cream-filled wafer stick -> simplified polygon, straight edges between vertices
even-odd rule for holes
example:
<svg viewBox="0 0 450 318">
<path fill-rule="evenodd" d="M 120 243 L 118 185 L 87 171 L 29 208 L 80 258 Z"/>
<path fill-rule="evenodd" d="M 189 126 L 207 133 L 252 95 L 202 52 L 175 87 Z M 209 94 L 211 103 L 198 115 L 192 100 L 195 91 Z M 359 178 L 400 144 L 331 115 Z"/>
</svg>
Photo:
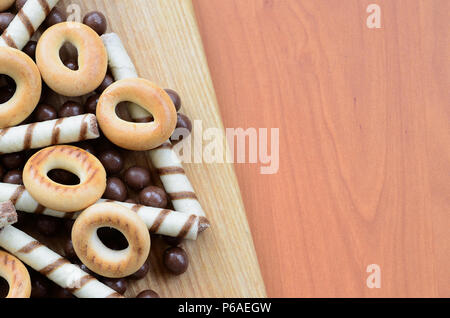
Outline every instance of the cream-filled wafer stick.
<svg viewBox="0 0 450 318">
<path fill-rule="evenodd" d="M 205 217 L 192 214 L 182 213 L 175 211 L 164 209 L 155 208 L 139 205 L 107 200 L 107 202 L 115 203 L 126 207 L 137 213 L 148 227 L 151 233 L 160 234 L 168 236 L 181 238 L 185 239 L 196 240 L 199 233 L 203 232 L 210 227 L 210 223 Z"/>
<path fill-rule="evenodd" d="M 205 216 L 205 214 L 196 196 L 192 186 L 185 173 L 179 158 L 173 150 L 170 141 L 168 141 L 160 147 L 149 151 L 150 158 L 153 164 L 160 174 L 162 182 L 171 199 L 176 211 Z M 118 35 L 114 33 L 102 35 L 102 39 L 108 52 L 109 65 L 116 81 L 128 78 L 138 77 L 137 71 L 131 60 Z M 137 121 L 145 120 L 150 115 L 140 107 L 135 105 L 129 108 L 130 116 Z"/>
<path fill-rule="evenodd" d="M 71 263 L 67 260 L 27 234 L 12 226 L 8 226 L 0 230 L 0 246 L 21 260 L 25 263 L 63 288 L 68 290 L 79 298 L 122 298 L 122 296 L 109 287 L 100 282 L 92 276 L 83 271 L 80 267 Z"/>
<path fill-rule="evenodd" d="M 1 202 L 0 205 L 0 229 L 9 225 L 11 225 L 17 222 L 17 213 L 15 207 L 12 202 L 8 200 L 9 201 Z"/>
<path fill-rule="evenodd" d="M 132 204 L 101 199 L 99 202 L 112 202 L 126 207 L 137 213 L 142 219 L 151 233 L 160 234 L 168 236 L 196 240 L 199 233 L 203 232 L 210 227 L 210 223 L 206 218 L 191 214 L 188 214 L 175 211 Z M 61 218 L 67 218 L 76 219 L 80 213 L 66 213 L 52 210 L 44 207 L 34 200 L 24 186 L 21 186 L 12 184 L 0 183 L 0 201 L 11 200 L 17 210 L 25 212 L 46 215 Z"/>
<path fill-rule="evenodd" d="M 75 219 L 80 213 L 66 213 L 52 210 L 41 205 L 30 195 L 23 185 L 19 185 L 4 183 L 0 183 L 0 201 L 5 201 L 10 200 L 14 204 L 15 208 L 19 211 L 44 215 L 60 218 L 64 218 Z"/>
<path fill-rule="evenodd" d="M 176 211 L 193 214 L 201 216 L 206 216 L 197 198 L 194 190 L 189 180 L 186 175 L 181 162 L 179 158 L 173 149 L 172 142 L 168 141 L 162 145 L 148 152 L 150 158 L 153 165 L 157 170 L 165 189 L 169 196 Z"/>
<path fill-rule="evenodd" d="M 135 67 L 122 42 L 118 35 L 114 33 L 109 33 L 101 36 L 103 42 L 106 48 L 108 55 L 108 63 L 113 76 L 116 81 L 129 78 L 137 78 L 139 77 Z M 132 103 L 128 103 L 128 110 L 132 118 L 137 121 L 142 121 L 146 122 L 151 120 L 152 116 L 144 108 Z"/>
<path fill-rule="evenodd" d="M 52 145 L 69 143 L 98 138 L 99 132 L 97 121 L 95 115 L 90 114 L 64 118 L 8 128 L 4 129 L 0 129 L 0 153 L 5 154 L 18 152 L 29 149 L 37 149 Z"/>
<path fill-rule="evenodd" d="M 7 28 L 0 37 L 0 47 L 4 47 L 7 46 L 21 50 L 29 41 L 35 32 L 44 21 L 52 9 L 53 9 L 60 0 L 28 0 Z"/>
</svg>

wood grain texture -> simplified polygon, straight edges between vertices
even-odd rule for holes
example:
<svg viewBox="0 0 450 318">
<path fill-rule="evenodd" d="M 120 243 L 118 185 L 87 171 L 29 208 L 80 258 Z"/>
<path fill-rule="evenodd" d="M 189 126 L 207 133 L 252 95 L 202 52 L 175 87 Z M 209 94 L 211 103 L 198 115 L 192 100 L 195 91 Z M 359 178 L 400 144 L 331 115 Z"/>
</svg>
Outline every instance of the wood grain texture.
<svg viewBox="0 0 450 318">
<path fill-rule="evenodd" d="M 190 265 L 187 273 L 177 277 L 167 273 L 162 265 L 162 253 L 166 246 L 161 239 L 153 239 L 150 259 L 151 269 L 147 278 L 130 284 L 126 296 L 133 297 L 139 292 L 145 289 L 154 289 L 163 297 L 266 297 L 264 284 L 261 276 L 236 177 L 232 165 L 228 164 L 201 165 L 187 164 L 185 170 L 212 225 L 211 229 L 203 233 L 196 242 L 187 242 L 183 243 L 190 258 Z M 108 31 L 118 33 L 136 66 L 140 76 L 151 80 L 163 87 L 170 87 L 179 92 L 183 101 L 183 111 L 193 119 L 203 120 L 204 127 L 216 127 L 223 129 L 215 95 L 197 27 L 191 0 L 117 0 L 75 1 L 61 1 L 58 6 L 63 8 L 70 3 L 81 4 L 82 15 L 92 10 L 101 10 L 108 18 L 109 26 Z M 151 166 L 149 158 L 143 153 L 127 152 L 127 166 L 135 164 Z M 53 241 L 51 246 L 57 249 L 62 243 Z M 154 172 L 154 183 L 161 185 L 160 181 Z"/>
<path fill-rule="evenodd" d="M 450 297 L 450 117 L 449 22 L 450 2 L 445 0 L 426 1 L 290 0 L 193 0 L 225 127 L 280 127 L 280 172 L 274 176 L 260 175 L 258 165 L 240 165 L 236 168 L 268 295 L 279 297 Z M 371 3 L 379 4 L 382 11 L 382 29 L 366 28 L 366 8 Z M 381 289 L 368 289 L 366 267 L 372 263 L 381 265 Z"/>
</svg>

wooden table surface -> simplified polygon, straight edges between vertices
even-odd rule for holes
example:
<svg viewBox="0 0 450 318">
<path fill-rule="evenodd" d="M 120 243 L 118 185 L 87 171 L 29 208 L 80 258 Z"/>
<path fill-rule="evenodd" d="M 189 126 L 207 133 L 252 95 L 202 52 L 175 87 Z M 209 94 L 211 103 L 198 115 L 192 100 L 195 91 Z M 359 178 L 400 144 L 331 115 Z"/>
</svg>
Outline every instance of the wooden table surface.
<svg viewBox="0 0 450 318">
<path fill-rule="evenodd" d="M 257 164 L 235 165 L 260 264 L 269 296 L 322 297 L 441 297 L 450 297 L 450 167 L 449 24 L 450 0 L 399 1 L 365 0 L 193 0 L 225 127 L 280 127 L 280 171 L 273 175 L 261 175 Z M 381 9 L 381 29 L 368 29 L 366 8 L 371 3 L 378 3 Z M 366 284 L 368 264 L 380 265 L 381 288 L 369 289 Z"/>
</svg>

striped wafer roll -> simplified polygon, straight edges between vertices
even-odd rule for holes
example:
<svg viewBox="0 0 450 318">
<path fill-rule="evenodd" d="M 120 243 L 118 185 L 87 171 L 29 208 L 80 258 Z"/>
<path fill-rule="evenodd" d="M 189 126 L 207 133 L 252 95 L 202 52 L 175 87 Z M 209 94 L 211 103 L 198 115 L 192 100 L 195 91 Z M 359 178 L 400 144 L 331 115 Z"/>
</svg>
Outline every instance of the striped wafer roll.
<svg viewBox="0 0 450 318">
<path fill-rule="evenodd" d="M 7 28 L 0 37 L 0 46 L 7 46 L 21 50 L 28 43 L 32 36 L 46 18 L 52 9 L 53 9 L 60 0 L 28 0 Z"/>
<path fill-rule="evenodd" d="M 44 275 L 63 288 L 65 288 L 79 298 L 122 298 L 122 296 L 109 287 L 100 282 L 92 276 L 81 270 L 80 267 L 71 263 L 67 260 L 27 234 L 12 226 L 8 226 L 0 230 L 0 246 L 12 254 L 37 271 Z"/>
<path fill-rule="evenodd" d="M 178 237 L 193 240 L 197 239 L 198 234 L 206 230 L 210 225 L 209 221 L 205 218 L 190 214 L 182 213 L 170 210 L 149 207 L 101 199 L 99 202 L 112 202 L 126 207 L 137 213 L 142 219 L 149 229 L 150 233 L 160 234 L 173 237 Z M 25 212 L 46 215 L 61 218 L 67 218 L 76 219 L 80 213 L 65 213 L 45 208 L 32 198 L 28 191 L 22 186 L 12 184 L 0 183 L 0 201 L 10 200 L 15 206 L 17 210 Z"/>
<path fill-rule="evenodd" d="M 176 211 L 193 214 L 201 216 L 206 216 L 197 198 L 193 188 L 189 180 L 186 175 L 181 162 L 178 156 L 174 151 L 171 143 L 168 141 L 159 147 L 148 152 L 148 153 L 153 165 L 157 170 L 165 189 L 171 200 Z"/>
<path fill-rule="evenodd" d="M 95 115 L 90 114 L 64 118 L 48 121 L 13 127 L 0 130 L 0 154 L 13 153 L 29 149 L 37 149 L 52 145 L 70 143 L 90 139 L 94 139 L 99 137 L 99 133 L 98 126 Z"/>
<path fill-rule="evenodd" d="M 108 63 L 111 71 L 116 81 L 129 78 L 137 78 L 139 77 L 135 67 L 124 46 L 118 35 L 114 33 L 109 33 L 101 36 L 103 42 L 106 48 L 108 55 Z M 132 103 L 128 103 L 128 109 L 130 114 L 133 119 L 137 121 L 143 121 L 145 122 L 150 121 L 152 116 L 144 109 Z"/>
<path fill-rule="evenodd" d="M 150 157 L 154 166 L 158 169 L 164 186 L 172 201 L 176 211 L 205 216 L 205 214 L 196 196 L 192 186 L 185 173 L 179 158 L 173 150 L 170 141 L 168 141 L 158 148 L 149 151 Z M 109 65 L 116 80 L 120 80 L 128 78 L 138 77 L 137 71 L 131 60 L 118 35 L 114 33 L 102 35 L 102 39 L 108 52 Z M 140 107 L 135 105 L 129 109 L 131 117 L 137 121 L 146 120 L 149 114 Z"/>
<path fill-rule="evenodd" d="M 0 205 L 0 229 L 9 225 L 11 225 L 17 222 L 17 215 L 15 207 L 12 202 L 8 200 L 9 201 L 1 202 Z"/>
</svg>

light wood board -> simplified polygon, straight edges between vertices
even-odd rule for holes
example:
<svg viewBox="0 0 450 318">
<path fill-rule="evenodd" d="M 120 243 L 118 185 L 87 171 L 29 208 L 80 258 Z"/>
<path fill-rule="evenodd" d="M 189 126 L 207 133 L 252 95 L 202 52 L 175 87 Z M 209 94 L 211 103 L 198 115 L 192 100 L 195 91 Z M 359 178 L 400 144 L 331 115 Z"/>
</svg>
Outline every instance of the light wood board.
<svg viewBox="0 0 450 318">
<path fill-rule="evenodd" d="M 132 283 L 125 296 L 133 297 L 142 290 L 150 288 L 155 290 L 163 297 L 265 297 L 266 293 L 256 256 L 233 166 L 229 164 L 185 164 L 185 170 L 212 225 L 211 229 L 203 233 L 197 241 L 185 241 L 184 245 L 190 257 L 190 265 L 188 271 L 179 277 L 167 273 L 162 265 L 161 257 L 165 246 L 162 240 L 153 240 L 150 259 L 151 269 L 147 278 Z M 203 127 L 215 127 L 223 129 L 215 95 L 194 15 L 191 0 L 111 0 L 81 1 L 61 1 L 58 6 L 63 8 L 69 3 L 81 4 L 82 15 L 92 10 L 104 11 L 109 23 L 108 32 L 118 33 L 125 45 L 141 76 L 157 83 L 163 87 L 172 88 L 179 92 L 183 101 L 182 111 L 195 120 L 203 120 Z M 147 165 L 149 161 L 143 153 L 129 154 L 127 165 L 135 163 Z M 61 242 L 52 242 L 53 248 L 60 249 Z"/>
</svg>

